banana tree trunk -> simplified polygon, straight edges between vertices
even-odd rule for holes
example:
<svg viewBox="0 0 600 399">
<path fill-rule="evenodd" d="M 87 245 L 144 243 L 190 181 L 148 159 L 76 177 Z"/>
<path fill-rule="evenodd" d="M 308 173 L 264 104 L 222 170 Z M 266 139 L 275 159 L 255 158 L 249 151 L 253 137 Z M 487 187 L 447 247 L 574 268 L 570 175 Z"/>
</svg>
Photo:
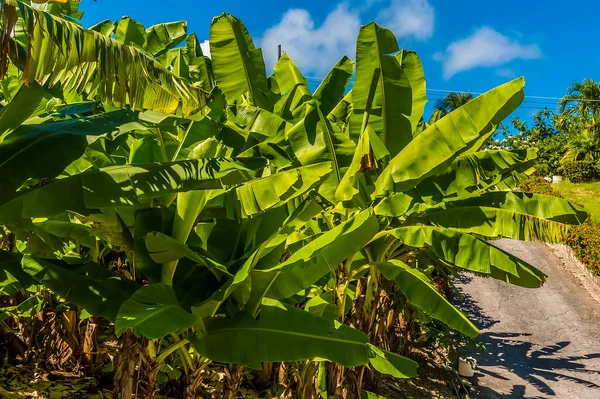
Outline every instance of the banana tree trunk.
<svg viewBox="0 0 600 399">
<path fill-rule="evenodd" d="M 136 355 L 138 350 L 137 339 L 133 333 L 130 331 L 124 334 L 123 345 L 116 359 L 116 363 L 114 379 L 114 399 L 131 399 L 133 392 L 133 387 Z"/>
</svg>

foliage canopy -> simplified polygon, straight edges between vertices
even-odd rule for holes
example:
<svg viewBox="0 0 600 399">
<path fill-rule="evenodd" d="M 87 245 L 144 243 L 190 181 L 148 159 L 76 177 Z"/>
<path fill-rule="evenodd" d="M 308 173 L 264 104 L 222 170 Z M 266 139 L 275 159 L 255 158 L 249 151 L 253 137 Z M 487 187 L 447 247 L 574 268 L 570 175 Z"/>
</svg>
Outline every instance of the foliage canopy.
<svg viewBox="0 0 600 399">
<path fill-rule="evenodd" d="M 0 263 L 4 278 L 0 285 L 7 295 L 40 284 L 77 308 L 115 323 L 117 335 L 129 331 L 152 340 L 177 334 L 193 346 L 193 355 L 260 369 L 261 363 L 312 359 L 353 367 L 368 365 L 379 372 L 407 378 L 416 375 L 416 363 L 397 354 L 382 320 L 388 315 L 415 313 L 422 323 L 441 323 L 471 338 L 479 333 L 474 324 L 439 292 L 434 281 L 465 271 L 532 288 L 542 286 L 546 276 L 529 264 L 493 246 L 488 240 L 500 238 L 559 240 L 569 225 L 585 220 L 585 212 L 561 198 L 511 192 L 521 179 L 531 173 L 536 151 L 479 151 L 500 124 L 523 100 L 524 78 L 513 80 L 428 123 L 424 121 L 425 83 L 417 54 L 400 49 L 392 32 L 373 23 L 360 27 L 355 66 L 348 57 L 341 58 L 314 93 L 288 54 L 281 57 L 271 75 L 267 75 L 262 55 L 240 20 L 226 13 L 213 19 L 210 32 L 211 60 L 203 55 L 195 35 L 188 35 L 184 21 L 147 27 L 127 17 L 114 24 L 105 21 L 89 29 L 16 0 L 2 1 L 2 65 L 4 100 L 0 113 L 0 176 L 2 180 L 0 223 L 6 231 Z M 357 76 L 351 89 L 346 88 L 354 71 Z"/>
</svg>

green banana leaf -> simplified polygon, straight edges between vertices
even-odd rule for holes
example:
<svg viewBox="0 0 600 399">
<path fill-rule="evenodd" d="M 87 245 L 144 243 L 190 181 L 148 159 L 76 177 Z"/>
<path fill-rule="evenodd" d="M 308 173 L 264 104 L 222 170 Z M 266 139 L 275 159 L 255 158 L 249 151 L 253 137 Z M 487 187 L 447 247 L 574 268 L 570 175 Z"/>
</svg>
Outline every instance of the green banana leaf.
<svg viewBox="0 0 600 399">
<path fill-rule="evenodd" d="M 274 74 L 277 81 L 282 97 L 275 105 L 274 112 L 287 120 L 294 120 L 297 109 L 303 105 L 307 101 L 312 100 L 312 94 L 308 86 L 308 83 L 298 68 L 288 55 L 284 52 L 277 62 L 274 67 Z"/>
<path fill-rule="evenodd" d="M 317 357 L 338 363 L 348 367 L 363 365 L 368 363 L 370 350 L 367 336 L 362 332 L 343 325 L 334 325 L 333 321 L 318 317 L 301 309 L 272 304 L 263 304 L 259 319 L 255 320 L 249 313 L 241 313 L 233 318 L 213 318 L 206 321 L 206 334 L 193 338 L 192 342 L 198 353 L 216 362 L 227 363 L 236 363 L 259 369 L 262 362 L 295 361 Z"/>
<path fill-rule="evenodd" d="M 215 195 L 217 191 L 211 190 L 196 190 L 192 191 L 178 193 L 176 197 L 176 211 L 172 231 L 172 237 L 182 243 L 186 242 L 193 227 L 200 213 L 210 199 Z M 191 150 L 188 155 L 188 159 L 203 159 L 218 158 L 223 156 L 224 147 L 213 138 L 205 140 Z M 167 266 L 163 270 L 165 282 L 168 282 L 173 275 L 178 262 L 174 261 Z"/>
<path fill-rule="evenodd" d="M 243 95 L 248 95 L 250 104 L 270 111 L 274 108 L 269 95 L 269 90 L 267 82 L 266 71 L 261 49 L 255 48 L 251 38 L 244 24 L 238 18 L 225 13 L 213 19 L 210 30 L 210 51 L 215 78 L 220 88 L 226 96 L 228 103 L 235 103 Z"/>
<path fill-rule="evenodd" d="M 541 286 L 546 279 L 546 275 L 527 263 L 487 242 L 456 230 L 431 226 L 406 226 L 382 232 L 398 238 L 405 245 L 415 248 L 425 248 L 433 255 L 452 265 L 481 274 L 487 275 L 517 285 L 528 288 L 536 288 Z"/>
<path fill-rule="evenodd" d="M 30 275 L 23 271 L 21 266 L 22 258 L 21 254 L 9 252 L 4 250 L 0 250 L 0 292 L 4 295 L 12 295 L 20 291 L 28 288 L 37 283 Z"/>
<path fill-rule="evenodd" d="M 442 118 L 417 136 L 397 155 L 392 159 L 376 181 L 376 196 L 385 196 L 391 192 L 404 192 L 414 187 L 427 177 L 437 173 L 464 152 L 479 146 L 481 139 L 486 138 L 495 131 L 495 127 L 519 105 L 523 98 L 524 79 L 520 78 L 497 87 L 478 97 Z"/>
<path fill-rule="evenodd" d="M 85 214 L 91 210 L 107 207 L 140 205 L 153 198 L 162 197 L 166 194 L 194 190 L 215 189 L 249 180 L 258 175 L 264 166 L 264 159 L 214 159 L 192 160 L 158 164 L 118 166 L 81 174 L 51 182 L 43 186 L 25 191 L 18 197 L 0 206 L 0 222 L 8 223 L 20 215 L 25 218 L 53 216 L 68 211 Z"/>
<path fill-rule="evenodd" d="M 163 264 L 184 258 L 187 258 L 199 265 L 205 267 L 209 270 L 214 269 L 219 272 L 218 275 L 223 275 L 232 277 L 226 267 L 214 261 L 207 257 L 197 253 L 184 244 L 172 237 L 160 232 L 152 232 L 145 236 L 145 242 L 148 253 L 154 262 Z"/>
<path fill-rule="evenodd" d="M 279 135 L 282 128 L 287 129 L 291 124 L 286 123 L 286 120 L 272 112 L 254 106 L 240 105 L 229 106 L 226 111 L 227 121 L 234 123 L 236 126 L 245 130 L 248 136 L 253 132 L 258 132 L 262 136 L 273 138 Z"/>
<path fill-rule="evenodd" d="M 55 292 L 67 302 L 72 303 L 85 309 L 91 314 L 104 317 L 110 321 L 115 321 L 119 308 L 124 301 L 131 296 L 139 285 L 132 281 L 119 279 L 111 272 L 105 268 L 93 262 L 88 262 L 78 265 L 69 265 L 60 261 L 39 258 L 29 255 L 25 255 L 22 260 L 23 271 L 29 274 L 34 280 Z"/>
<path fill-rule="evenodd" d="M 304 310 L 313 314 L 320 317 L 330 320 L 337 320 L 338 318 L 336 307 L 332 293 L 322 293 L 321 295 L 315 296 L 307 301 L 304 306 Z M 351 306 L 351 299 L 346 303 Z"/>
<path fill-rule="evenodd" d="M 186 39 L 187 33 L 187 21 L 177 21 L 154 25 L 146 29 L 146 43 L 144 47 L 145 50 L 155 57 L 157 57 L 178 45 Z"/>
<path fill-rule="evenodd" d="M 386 399 L 386 398 L 380 395 L 365 390 L 361 390 L 361 399 Z"/>
<path fill-rule="evenodd" d="M 115 39 L 120 42 L 127 45 L 136 45 L 141 48 L 145 48 L 147 37 L 146 31 L 143 25 L 139 22 L 130 17 L 124 16 L 119 22 L 116 28 Z"/>
<path fill-rule="evenodd" d="M 522 240 L 540 240 L 548 242 L 560 242 L 565 238 L 568 231 L 568 225 L 577 225 L 582 223 L 589 217 L 585 210 L 561 198 L 535 194 L 496 191 L 445 202 L 437 207 L 426 210 L 422 218 L 437 225 L 468 233 L 472 233 L 491 238 L 505 237 Z"/>
<path fill-rule="evenodd" d="M 263 212 L 274 207 L 280 206 L 306 193 L 323 182 L 323 181 L 331 171 L 331 165 L 328 161 L 279 172 L 272 175 L 251 181 L 236 188 L 229 195 L 235 194 L 234 198 L 239 205 L 236 208 L 244 218 L 251 217 Z"/>
<path fill-rule="evenodd" d="M 80 101 L 82 102 L 73 103 L 60 108 L 51 116 L 53 116 L 61 118 L 65 118 L 69 116 L 75 116 L 89 113 L 93 111 L 98 109 L 99 103 L 95 101 Z"/>
<path fill-rule="evenodd" d="M 317 104 L 314 100 L 310 100 L 305 103 L 300 121 L 290 128 L 286 133 L 287 138 L 295 156 L 302 165 L 309 165 L 321 162 L 329 162 L 333 171 L 321 185 L 319 189 L 320 194 L 332 203 L 335 203 L 335 190 L 341 179 L 340 167 L 338 164 L 334 142 L 334 135 L 333 128 L 329 120 L 324 117 Z"/>
<path fill-rule="evenodd" d="M 260 260 L 263 255 L 268 254 L 287 240 L 292 234 L 306 225 L 315 216 L 322 211 L 321 206 L 315 201 L 311 199 L 305 201 L 299 206 L 282 222 L 280 227 L 271 234 L 255 249 L 251 251 L 244 259 L 243 263 L 233 277 L 224 284 L 206 300 L 191 309 L 193 313 L 204 318 L 213 316 L 229 296 L 241 286 L 247 291 L 249 284 L 250 273 Z M 255 307 L 260 303 L 256 300 Z M 246 303 L 250 298 L 245 298 Z"/>
<path fill-rule="evenodd" d="M 150 136 L 147 136 L 140 139 L 136 139 L 130 146 L 130 150 L 128 164 L 145 164 L 157 162 L 167 162 L 171 159 L 166 155 L 164 146 L 161 145 L 160 141 Z"/>
<path fill-rule="evenodd" d="M 142 287 L 133 293 L 129 299 L 125 300 L 119 309 L 115 324 L 115 332 L 118 337 L 131 327 L 137 336 L 141 336 L 151 339 L 158 339 L 173 333 L 182 333 L 197 322 L 197 317 L 185 311 L 180 305 L 172 288 L 168 285 L 157 283 Z"/>
<path fill-rule="evenodd" d="M 364 210 L 345 222 L 323 234 L 294 253 L 284 262 L 273 267 L 261 269 L 254 269 L 251 273 L 251 296 L 248 306 L 252 309 L 257 307 L 264 297 L 278 299 L 288 298 L 309 287 L 322 277 L 336 268 L 342 262 L 362 249 L 366 245 L 379 229 L 377 220 L 370 210 Z"/>
<path fill-rule="evenodd" d="M 92 30 L 100 33 L 106 36 L 112 36 L 115 32 L 117 23 L 112 21 L 112 20 L 107 19 L 99 22 L 88 28 L 90 30 Z"/>
<path fill-rule="evenodd" d="M 398 260 L 391 260 L 385 263 L 375 263 L 374 265 L 386 279 L 396 282 L 400 291 L 404 294 L 412 305 L 420 309 L 429 316 L 441 321 L 457 331 L 474 339 L 479 334 L 479 330 L 473 324 L 460 310 L 455 307 L 441 294 L 437 290 L 431 283 L 429 278 L 422 272 L 417 269 L 413 268 Z"/>
<path fill-rule="evenodd" d="M 551 243 L 559 243 L 564 241 L 567 237 L 569 226 L 564 224 L 507 209 L 502 209 L 480 206 L 468 206 L 470 207 L 453 208 L 432 212 L 427 212 L 423 218 L 435 225 L 449 228 L 466 233 L 475 234 L 493 239 L 500 238 L 510 238 L 518 240 L 531 241 L 538 240 Z"/>
<path fill-rule="evenodd" d="M 427 102 L 426 85 L 423 68 L 420 60 L 418 56 L 414 51 L 403 50 L 396 55 L 396 56 L 410 84 L 412 97 L 412 110 L 407 116 L 411 124 L 411 131 L 414 136 L 418 125 L 422 119 L 426 102 Z"/>
<path fill-rule="evenodd" d="M 533 216 L 509 210 L 476 206 L 472 207 L 455 208 L 434 212 L 430 212 L 423 218 L 435 225 L 449 228 L 466 233 L 476 234 L 488 238 L 510 238 L 519 240 L 532 241 L 539 240 L 552 243 L 562 242 L 567 236 L 567 226 L 563 224 L 533 217 Z"/>
<path fill-rule="evenodd" d="M 321 114 L 327 116 L 342 99 L 345 95 L 346 89 L 354 70 L 353 60 L 345 56 L 338 61 L 322 81 L 314 92 L 313 97 L 319 104 Z"/>
<path fill-rule="evenodd" d="M 192 306 L 192 313 L 197 316 L 203 318 L 207 318 L 214 317 L 221 306 L 238 288 L 242 287 L 247 289 L 250 272 L 255 266 L 259 260 L 263 248 L 259 247 L 248 256 L 234 276 L 217 289 L 209 298 L 194 306 Z"/>
<path fill-rule="evenodd" d="M 9 318 L 15 318 L 30 317 L 34 316 L 42 310 L 45 304 L 44 299 L 40 296 L 35 295 L 28 298 L 19 304 L 14 306 L 11 306 L 0 308 L 0 322 Z"/>
<path fill-rule="evenodd" d="M 507 183 L 515 176 L 519 177 L 526 174 L 533 166 L 537 158 L 537 152 L 534 148 L 525 150 L 512 152 L 492 150 L 459 156 L 444 170 L 423 180 L 412 190 L 402 193 L 391 194 L 381 200 L 374 208 L 377 215 L 386 216 L 401 216 L 420 211 L 422 207 L 428 208 L 444 201 L 452 201 L 457 198 L 470 197 L 494 187 L 501 189 L 512 189 L 515 185 Z"/>
<path fill-rule="evenodd" d="M 134 110 L 150 109 L 167 113 L 175 113 L 180 106 L 185 117 L 205 106 L 209 98 L 209 94 L 177 77 L 155 60 L 134 46 L 130 46 L 96 31 L 87 29 L 17 0 L 7 0 L 2 3 L 2 11 L 7 14 L 19 12 L 22 22 L 23 33 L 29 44 L 25 50 L 27 62 L 23 72 L 23 80 L 27 82 L 36 82 L 43 86 L 62 88 L 66 92 L 82 93 L 85 89 L 91 97 L 97 96 L 123 109 L 127 104 Z M 117 27 L 117 38 L 139 46 L 145 44 L 146 34 L 133 20 Z M 13 28 L 10 23 L 2 26 L 2 37 L 10 37 Z M 3 56 L 7 57 L 14 46 L 3 46 Z M 63 51 L 64 47 L 81 51 Z"/>
<path fill-rule="evenodd" d="M 6 106 L 0 108 L 0 145 L 6 135 L 13 131 L 23 124 L 26 120 L 35 115 L 35 112 L 45 95 L 45 91 L 40 85 L 33 85 L 29 87 L 22 85 L 14 96 Z"/>
<path fill-rule="evenodd" d="M 89 248 L 95 248 L 98 239 L 104 239 L 104 236 L 99 232 L 95 230 L 90 226 L 85 224 L 62 220 L 47 220 L 41 221 L 37 220 L 33 222 L 35 227 L 60 238 L 70 240 L 79 245 L 82 245 Z"/>
<path fill-rule="evenodd" d="M 472 193 L 475 189 L 484 190 L 496 186 L 502 189 L 511 189 L 515 187 L 505 187 L 501 185 L 510 176 L 525 174 L 533 168 L 537 159 L 537 150 L 533 148 L 525 150 L 511 152 L 502 150 L 495 150 L 483 151 L 457 157 L 448 168 L 424 180 L 417 185 L 416 189 L 422 197 L 430 196 L 437 200 L 447 197 Z"/>
<path fill-rule="evenodd" d="M 135 212 L 135 218 L 133 231 L 134 243 L 134 251 L 133 255 L 136 268 L 142 272 L 147 280 L 151 283 L 157 283 L 161 282 L 162 274 L 162 264 L 154 261 L 148 251 L 145 242 L 145 238 L 149 233 L 157 231 L 169 234 L 171 232 L 173 220 L 173 212 L 167 208 L 163 207 L 155 208 L 142 209 Z"/>
<path fill-rule="evenodd" d="M 483 206 L 496 208 L 510 210 L 557 222 L 576 225 L 583 223 L 588 218 L 588 213 L 582 208 L 562 198 L 540 194 L 535 194 L 520 192 L 492 191 L 474 196 L 464 197 L 444 203 L 448 208 L 452 207 L 456 208 L 474 206 Z"/>
<path fill-rule="evenodd" d="M 320 186 L 319 193 L 333 204 L 335 189 L 341 180 L 341 175 L 336 154 L 334 132 L 334 128 L 321 110 L 319 102 L 314 99 L 308 87 L 308 83 L 292 60 L 284 53 L 275 66 L 275 74 L 283 96 L 275 106 L 275 112 L 294 124 L 291 128 L 286 129 L 285 136 L 295 156 L 302 165 L 309 165 L 327 161 L 331 162 L 333 172 Z"/>
<path fill-rule="evenodd" d="M 352 90 L 350 90 L 334 107 L 327 116 L 328 119 L 337 124 L 344 126 L 348 123 L 352 114 Z M 347 132 L 347 133 L 349 137 L 349 132 Z"/>
<path fill-rule="evenodd" d="M 413 139 L 411 123 L 407 116 L 412 113 L 412 98 L 410 82 L 395 54 L 399 49 L 397 40 L 391 31 L 372 22 L 361 27 L 357 42 L 356 65 L 356 78 L 352 89 L 353 113 L 350 123 L 350 137 L 356 142 L 368 123 L 374 130 L 392 155 L 396 156 Z"/>
<path fill-rule="evenodd" d="M 215 93 L 213 90 L 215 85 L 211 59 L 205 56 L 202 51 L 200 44 L 195 33 L 193 33 L 186 38 L 186 47 L 185 54 L 187 61 L 188 74 L 187 78 L 194 82 L 196 82 L 206 91 Z M 184 74 L 183 77 L 187 77 Z"/>
<path fill-rule="evenodd" d="M 137 129 L 147 129 L 143 125 L 137 122 L 137 114 L 130 111 L 116 111 L 95 116 L 72 119 L 58 122 L 20 126 L 12 133 L 6 136 L 0 145 L 0 177 L 3 188 L 0 193 L 0 203 L 4 203 L 9 198 L 14 197 L 13 193 L 29 178 L 55 178 L 72 162 L 82 156 L 87 146 L 100 137 L 107 137 L 112 139 Z"/>
<path fill-rule="evenodd" d="M 417 376 L 417 371 L 418 363 L 403 356 L 378 348 L 373 345 L 369 345 L 370 348 L 374 356 L 370 357 L 369 362 L 372 367 L 380 373 L 390 375 L 396 378 L 409 378 Z"/>
<path fill-rule="evenodd" d="M 347 169 L 335 192 L 336 200 L 341 201 L 351 201 L 354 197 L 360 193 L 361 175 L 366 172 L 377 169 L 377 161 L 390 154 L 369 124 L 361 135 L 355 150 L 351 164 Z M 365 197 L 364 201 L 368 201 L 369 192 L 365 192 L 365 186 L 363 183 L 363 194 Z"/>
</svg>

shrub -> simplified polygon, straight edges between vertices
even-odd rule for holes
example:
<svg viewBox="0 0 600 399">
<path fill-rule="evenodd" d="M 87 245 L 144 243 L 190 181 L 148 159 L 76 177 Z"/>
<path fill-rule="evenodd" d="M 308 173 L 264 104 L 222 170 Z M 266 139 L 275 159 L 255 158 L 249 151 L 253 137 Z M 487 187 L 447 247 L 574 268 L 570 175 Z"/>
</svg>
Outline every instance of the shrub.
<svg viewBox="0 0 600 399">
<path fill-rule="evenodd" d="M 572 248 L 577 258 L 583 262 L 594 275 L 600 276 L 600 225 L 588 221 L 576 227 L 571 227 L 566 243 L 568 245 Z"/>
<path fill-rule="evenodd" d="M 553 190 L 551 183 L 546 180 L 541 176 L 537 175 L 533 175 L 520 183 L 519 189 L 526 192 L 537 194 L 550 195 L 554 196 L 561 197 L 561 195 Z"/>
<path fill-rule="evenodd" d="M 591 161 L 570 161 L 563 164 L 560 169 L 564 175 L 570 182 L 575 183 L 588 182 L 593 181 L 600 180 L 600 171 L 597 166 L 595 162 Z"/>
</svg>

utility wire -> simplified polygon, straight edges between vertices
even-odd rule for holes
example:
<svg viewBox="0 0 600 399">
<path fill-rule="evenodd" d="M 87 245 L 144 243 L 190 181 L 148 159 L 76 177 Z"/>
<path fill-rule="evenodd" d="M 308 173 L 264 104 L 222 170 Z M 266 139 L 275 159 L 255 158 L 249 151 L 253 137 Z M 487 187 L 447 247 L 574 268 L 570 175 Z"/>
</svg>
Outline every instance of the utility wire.
<svg viewBox="0 0 600 399">
<path fill-rule="evenodd" d="M 527 102 L 527 99 L 548 100 L 553 100 L 546 102 L 533 102 L 529 101 L 530 103 L 543 104 L 554 104 L 560 101 L 567 101 L 590 102 L 600 102 L 600 99 L 582 99 L 571 97 L 572 98 L 564 97 L 538 96 L 529 95 L 525 95 L 525 102 Z M 482 92 L 475 92 L 467 90 L 456 90 L 440 89 L 428 88 L 425 90 L 430 92 L 449 93 L 470 93 L 474 95 L 478 95 L 485 94 Z M 309 76 L 303 76 L 308 80 L 317 82 L 321 82 L 323 79 L 317 77 Z"/>
<path fill-rule="evenodd" d="M 542 105 L 553 106 L 557 105 L 557 102 L 537 101 L 530 100 L 526 99 L 524 99 L 522 103 L 525 104 L 535 104 Z M 436 93 L 432 93 L 428 95 L 429 98 L 433 100 L 441 99 L 445 97 L 445 95 Z"/>
<path fill-rule="evenodd" d="M 554 100 L 559 101 L 563 100 L 564 101 L 569 101 L 592 102 L 600 102 L 600 99 L 582 99 L 571 97 L 572 98 L 564 97 L 558 97 L 538 96 L 534 96 L 526 95 L 525 98 L 536 99 Z M 435 89 L 427 88 L 426 91 L 438 92 L 445 93 L 470 93 L 476 95 L 480 95 L 485 93 L 478 92 L 474 92 L 461 90 L 457 90 Z"/>
</svg>

